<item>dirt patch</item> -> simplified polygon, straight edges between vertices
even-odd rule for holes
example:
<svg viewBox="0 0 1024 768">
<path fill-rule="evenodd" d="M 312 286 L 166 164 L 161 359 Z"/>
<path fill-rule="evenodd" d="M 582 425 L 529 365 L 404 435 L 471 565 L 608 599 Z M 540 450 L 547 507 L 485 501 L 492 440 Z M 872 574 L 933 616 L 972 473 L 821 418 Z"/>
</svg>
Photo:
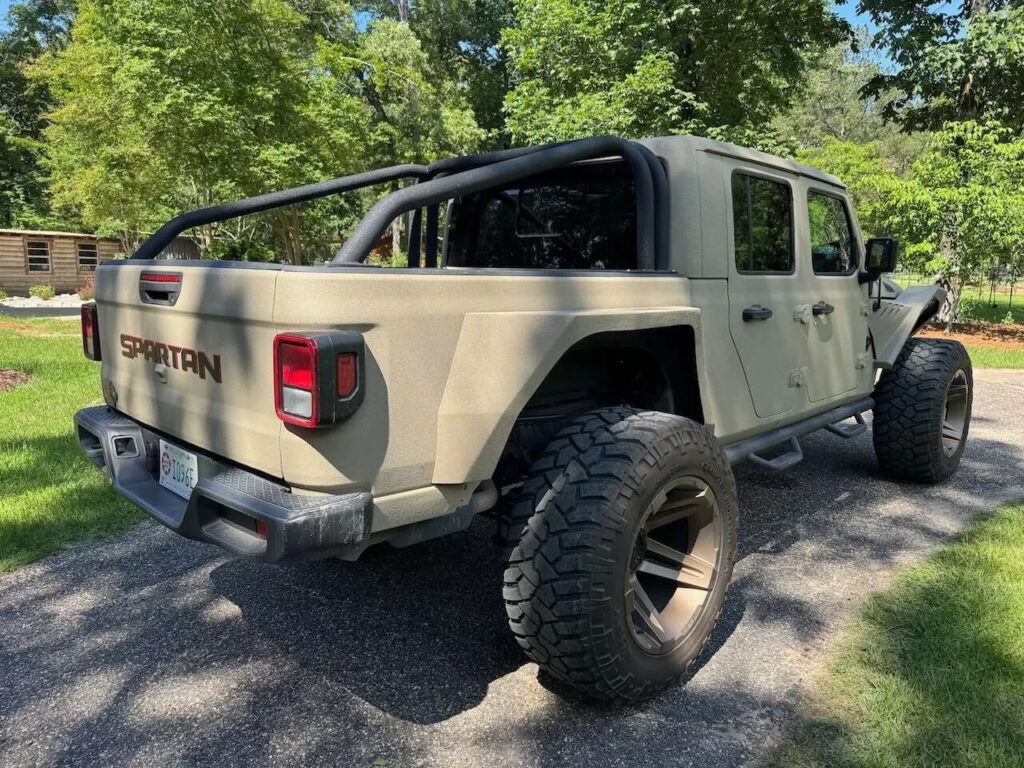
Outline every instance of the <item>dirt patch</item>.
<svg viewBox="0 0 1024 768">
<path fill-rule="evenodd" d="M 950 334 L 943 333 L 944 326 L 932 324 L 925 326 L 917 335 L 923 337 L 952 339 L 976 347 L 1012 349 L 1024 349 L 1024 325 L 1016 324 L 1012 325 L 991 323 L 954 323 Z"/>
<path fill-rule="evenodd" d="M 23 372 L 5 369 L 0 369 L 0 393 L 26 383 L 32 378 Z"/>
<path fill-rule="evenodd" d="M 0 331 L 13 331 L 24 335 L 48 337 L 72 337 L 78 335 L 70 321 L 68 322 L 69 332 L 65 333 L 53 332 L 49 330 L 44 330 L 29 323 L 0 318 Z"/>
</svg>

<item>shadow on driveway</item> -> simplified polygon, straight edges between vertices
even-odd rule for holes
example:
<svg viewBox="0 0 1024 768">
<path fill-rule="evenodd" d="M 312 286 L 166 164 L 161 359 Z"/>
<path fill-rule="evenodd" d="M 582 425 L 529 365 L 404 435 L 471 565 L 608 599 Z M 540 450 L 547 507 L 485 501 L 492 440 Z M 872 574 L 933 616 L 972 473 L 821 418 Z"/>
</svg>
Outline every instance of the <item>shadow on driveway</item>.
<svg viewBox="0 0 1024 768">
<path fill-rule="evenodd" d="M 468 531 L 401 551 L 384 547 L 369 551 L 360 562 L 273 566 L 230 558 L 213 548 L 181 539 L 149 523 L 106 543 L 84 545 L 0 579 L 0 765 L 139 764 L 242 765 L 257 764 L 406 765 L 569 765 L 740 764 L 756 759 L 783 731 L 835 634 L 867 593 L 885 587 L 894 568 L 917 558 L 1002 499 L 1020 492 L 1024 414 L 1005 413 L 1000 387 L 981 381 L 976 406 L 980 418 L 957 477 L 941 486 L 901 486 L 878 477 L 869 434 L 846 442 L 828 434 L 806 440 L 807 461 L 785 475 L 770 475 L 747 465 L 736 468 L 741 497 L 740 560 L 720 624 L 688 683 L 643 706 L 608 710 L 561 698 L 537 683 L 536 667 L 525 662 L 506 627 L 500 588 L 503 567 L 486 520 L 478 520 Z"/>
</svg>

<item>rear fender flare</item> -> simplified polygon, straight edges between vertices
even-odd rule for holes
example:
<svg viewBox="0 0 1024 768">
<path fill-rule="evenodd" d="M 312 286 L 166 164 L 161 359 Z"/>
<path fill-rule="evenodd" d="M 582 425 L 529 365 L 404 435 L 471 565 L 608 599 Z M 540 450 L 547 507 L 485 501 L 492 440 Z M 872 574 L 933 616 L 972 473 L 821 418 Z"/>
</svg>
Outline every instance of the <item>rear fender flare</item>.
<svg viewBox="0 0 1024 768">
<path fill-rule="evenodd" d="M 435 466 L 432 481 L 439 485 L 480 481 L 492 475 L 518 414 L 566 351 L 582 340 L 597 333 L 632 331 L 686 325 L 694 330 L 698 384 L 705 409 L 709 408 L 703 353 L 700 310 L 694 308 L 658 307 L 637 309 L 607 310 L 470 313 L 465 317 L 439 409 Z M 712 415 L 705 410 L 705 418 L 710 422 Z"/>
</svg>

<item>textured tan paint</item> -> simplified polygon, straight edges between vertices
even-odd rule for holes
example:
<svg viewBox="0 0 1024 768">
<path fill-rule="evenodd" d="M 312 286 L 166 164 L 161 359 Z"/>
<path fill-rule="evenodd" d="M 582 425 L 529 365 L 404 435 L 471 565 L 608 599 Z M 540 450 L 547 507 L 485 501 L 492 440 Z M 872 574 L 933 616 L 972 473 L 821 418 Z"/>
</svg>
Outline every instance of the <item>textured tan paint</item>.
<svg viewBox="0 0 1024 768">
<path fill-rule="evenodd" d="M 671 188 L 671 263 L 678 275 L 603 273 L 533 274 L 485 270 L 287 269 L 249 265 L 217 267 L 199 261 L 143 266 L 127 262 L 101 268 L 98 293 L 104 352 L 103 378 L 118 390 L 118 409 L 185 442 L 287 482 L 300 494 L 371 489 L 375 498 L 375 532 L 446 514 L 467 501 L 477 484 L 491 473 L 518 412 L 567 348 L 594 333 L 683 325 L 694 329 L 703 410 L 720 441 L 731 442 L 807 416 L 871 392 L 870 373 L 856 374 L 853 389 L 812 402 L 805 387 L 788 392 L 784 410 L 758 417 L 748 380 L 753 370 L 775 388 L 790 366 L 810 366 L 816 353 L 810 333 L 826 334 L 827 328 L 801 329 L 793 318 L 794 306 L 811 301 L 819 287 L 808 277 L 809 263 L 788 283 L 751 285 L 750 295 L 733 295 L 735 270 L 731 263 L 731 215 L 727 180 L 730 167 L 752 167 L 787 178 L 797 191 L 807 184 L 830 184 L 844 199 L 847 193 L 834 178 L 781 159 L 705 140 L 683 137 L 645 141 L 665 162 Z M 351 419 L 329 428 L 312 430 L 282 425 L 273 413 L 272 340 L 277 333 L 346 329 L 362 333 L 366 343 L 366 398 Z M 119 334 L 123 332 L 222 355 L 223 384 L 119 355 Z M 729 330 L 746 300 L 760 294 L 779 305 L 781 332 L 768 343 L 739 345 Z M 183 272 L 182 294 L 174 308 L 140 304 L 137 281 L 143 268 Z M 861 294 L 849 281 L 836 286 L 848 303 Z M 797 207 L 797 237 L 807 230 Z M 794 362 L 774 366 L 780 355 Z"/>
<path fill-rule="evenodd" d="M 437 459 L 433 479 L 434 483 L 452 483 L 484 479 L 492 473 L 519 411 L 569 347 L 586 337 L 599 333 L 685 325 L 693 328 L 700 347 L 700 313 L 694 308 L 637 306 L 621 309 L 579 311 L 470 313 L 466 316 L 449 376 L 445 384 L 438 419 Z M 624 299 L 632 286 L 622 285 Z"/>
<path fill-rule="evenodd" d="M 281 477 L 279 436 L 281 426 L 274 409 L 271 350 L 275 329 L 269 322 L 278 271 L 253 269 L 240 270 L 217 268 L 196 262 L 186 268 L 175 265 L 153 267 L 123 262 L 99 267 L 96 296 L 99 309 L 102 355 L 102 379 L 117 390 L 117 410 L 193 445 L 275 477 Z M 161 373 L 156 364 L 140 356 L 130 360 L 121 354 L 121 333 L 221 355 L 223 384 L 172 367 Z M 142 303 L 139 296 L 139 275 L 144 271 L 183 272 L 181 295 L 173 308 Z"/>
<path fill-rule="evenodd" d="M 274 316 L 279 332 L 336 328 L 362 331 L 367 344 L 366 399 L 350 420 L 325 431 L 286 427 L 281 439 L 283 476 L 300 487 L 333 490 L 371 485 L 375 494 L 387 494 L 431 484 L 484 480 L 493 468 L 480 473 L 506 438 L 495 432 L 454 438 L 451 426 L 439 427 L 443 406 L 445 419 L 459 419 L 458 413 L 479 410 L 506 414 L 509 427 L 523 392 L 537 385 L 556 360 L 544 357 L 548 350 L 569 348 L 589 324 L 595 330 L 613 330 L 616 324 L 644 322 L 613 317 L 624 307 L 682 309 L 690 306 L 689 281 L 675 276 L 612 275 L 596 273 L 565 276 L 498 274 L 484 270 L 411 273 L 382 270 L 323 270 L 312 275 L 302 271 L 280 272 Z M 458 444 L 488 445 L 488 459 L 471 458 L 455 472 L 446 453 L 464 450 Z M 491 325 L 486 341 L 461 342 L 464 334 L 477 334 L 478 316 L 505 313 L 506 321 Z M 608 317 L 577 321 L 573 317 L 605 310 Z M 448 462 L 443 478 L 435 473 L 436 461 Z M 651 327 L 668 324 L 664 317 L 650 319 Z M 681 314 L 696 321 L 698 312 L 691 309 Z M 488 382 L 503 380 L 500 391 Z M 489 404 L 480 407 L 480 397 L 489 398 Z"/>
</svg>

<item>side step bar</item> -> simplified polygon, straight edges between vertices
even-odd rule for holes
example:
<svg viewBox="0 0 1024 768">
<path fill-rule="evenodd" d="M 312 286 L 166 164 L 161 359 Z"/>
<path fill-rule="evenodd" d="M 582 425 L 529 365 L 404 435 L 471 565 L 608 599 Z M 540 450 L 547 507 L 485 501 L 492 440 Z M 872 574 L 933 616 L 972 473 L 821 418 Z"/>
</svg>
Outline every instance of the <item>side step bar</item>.
<svg viewBox="0 0 1024 768">
<path fill-rule="evenodd" d="M 731 464 L 737 464 L 748 459 L 767 469 L 778 470 L 787 469 L 802 460 L 803 454 L 798 441 L 799 437 L 824 428 L 845 438 L 850 438 L 863 433 L 868 428 L 861 414 L 873 408 L 873 398 L 866 397 L 803 420 L 777 428 L 763 434 L 725 446 L 724 451 Z M 791 450 L 773 459 L 767 459 L 757 455 L 784 442 L 790 442 Z M 851 417 L 856 417 L 857 424 L 843 425 L 838 423 Z"/>
</svg>

